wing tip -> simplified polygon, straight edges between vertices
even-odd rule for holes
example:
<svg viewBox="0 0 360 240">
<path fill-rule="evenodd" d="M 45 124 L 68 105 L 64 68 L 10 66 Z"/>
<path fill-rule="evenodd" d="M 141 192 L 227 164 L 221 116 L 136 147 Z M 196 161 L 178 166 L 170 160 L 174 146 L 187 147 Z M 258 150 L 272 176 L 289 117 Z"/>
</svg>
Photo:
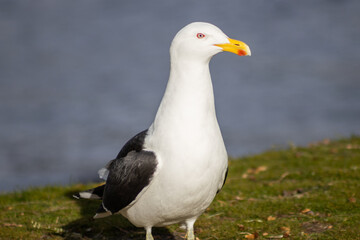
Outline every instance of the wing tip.
<svg viewBox="0 0 360 240">
<path fill-rule="evenodd" d="M 73 194 L 72 197 L 76 199 L 80 199 L 81 197 L 80 198 L 80 193 L 75 193 L 77 194 Z"/>
<path fill-rule="evenodd" d="M 102 198 L 105 186 L 105 184 L 104 184 L 95 188 L 79 192 L 72 195 L 75 199 L 88 199 L 101 200 Z"/>
</svg>

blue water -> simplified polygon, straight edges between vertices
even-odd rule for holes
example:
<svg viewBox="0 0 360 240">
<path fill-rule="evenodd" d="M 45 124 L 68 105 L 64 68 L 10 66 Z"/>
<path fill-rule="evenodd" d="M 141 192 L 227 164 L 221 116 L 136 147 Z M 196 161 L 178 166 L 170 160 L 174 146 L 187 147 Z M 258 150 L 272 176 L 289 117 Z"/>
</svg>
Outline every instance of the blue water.
<svg viewBox="0 0 360 240">
<path fill-rule="evenodd" d="M 218 26 L 230 37 L 244 41 L 251 47 L 253 57 L 241 57 L 228 53 L 223 53 L 214 57 L 211 64 L 218 118 L 229 154 L 235 156 L 257 153 L 274 146 L 285 147 L 290 143 L 302 145 L 325 138 L 338 138 L 360 133 L 360 28 L 360 2 L 356 0 L 333 1 L 288 1 L 284 0 L 268 1 L 250 1 L 230 0 L 222 2 L 212 0 L 188 1 L 57 1 L 25 1 L 7 0 L 0 3 L 0 191 L 16 190 L 31 186 L 93 181 L 97 179 L 96 171 L 114 157 L 128 138 L 151 125 L 166 85 L 169 69 L 168 51 L 172 38 L 180 28 L 193 21 L 208 21 Z"/>
</svg>

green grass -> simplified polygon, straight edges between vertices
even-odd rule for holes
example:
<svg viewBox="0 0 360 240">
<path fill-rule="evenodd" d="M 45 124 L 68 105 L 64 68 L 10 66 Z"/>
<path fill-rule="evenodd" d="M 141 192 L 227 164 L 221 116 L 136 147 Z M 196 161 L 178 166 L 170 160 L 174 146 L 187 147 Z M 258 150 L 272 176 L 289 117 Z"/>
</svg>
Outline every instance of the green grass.
<svg viewBox="0 0 360 240">
<path fill-rule="evenodd" d="M 304 147 L 291 146 L 285 150 L 271 150 L 257 155 L 231 160 L 229 174 L 226 185 L 208 209 L 198 220 L 195 225 L 196 234 L 199 239 L 280 239 L 284 238 L 295 239 L 360 239 L 360 137 L 355 137 L 334 141 L 327 140 Z M 29 189 L 24 191 L 0 195 L 0 239 L 144 239 L 144 231 L 131 225 L 127 220 L 120 216 L 115 216 L 103 219 L 93 220 L 92 216 L 99 205 L 98 201 L 78 200 L 72 199 L 71 194 L 95 185 L 91 184 L 62 187 L 50 187 Z M 154 239 L 182 239 L 184 232 L 175 225 L 166 228 L 154 228 Z"/>
</svg>

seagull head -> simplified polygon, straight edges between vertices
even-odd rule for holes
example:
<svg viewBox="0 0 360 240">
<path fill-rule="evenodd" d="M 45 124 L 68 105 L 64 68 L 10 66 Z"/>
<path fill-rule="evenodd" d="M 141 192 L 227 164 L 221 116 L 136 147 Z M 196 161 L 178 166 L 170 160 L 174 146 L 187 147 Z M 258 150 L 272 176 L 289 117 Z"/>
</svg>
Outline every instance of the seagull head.
<svg viewBox="0 0 360 240">
<path fill-rule="evenodd" d="M 172 59 L 193 60 L 202 61 L 210 61 L 211 57 L 220 52 L 225 51 L 231 52 L 241 56 L 250 56 L 251 54 L 250 48 L 243 42 L 230 38 L 222 32 L 219 28 L 214 25 L 208 23 L 202 22 L 195 22 L 189 24 L 180 30 L 176 35 L 173 40 L 170 48 L 170 52 Z"/>
</svg>

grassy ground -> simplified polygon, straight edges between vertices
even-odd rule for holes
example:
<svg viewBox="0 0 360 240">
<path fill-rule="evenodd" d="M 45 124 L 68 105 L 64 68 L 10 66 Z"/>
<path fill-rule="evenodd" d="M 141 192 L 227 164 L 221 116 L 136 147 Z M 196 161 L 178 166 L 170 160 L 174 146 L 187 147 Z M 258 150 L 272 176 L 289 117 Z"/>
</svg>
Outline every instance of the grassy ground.
<svg viewBox="0 0 360 240">
<path fill-rule="evenodd" d="M 310 144 L 307 148 L 291 146 L 286 150 L 271 150 L 258 155 L 245 157 L 230 161 L 230 170 L 226 185 L 210 207 L 198 220 L 195 225 L 197 237 L 202 240 L 211 239 L 360 239 L 360 137 L 353 137 L 344 140 L 334 141 L 325 140 L 318 143 Z M 92 216 L 100 202 L 72 199 L 71 194 L 95 185 L 91 184 L 62 187 L 51 187 L 31 189 L 25 191 L 0 195 L 0 239 L 144 239 L 144 231 L 134 227 L 125 219 L 120 216 L 115 216 L 105 219 L 93 220 Z M 182 239 L 184 232 L 175 225 L 167 228 L 154 229 L 154 239 Z"/>
</svg>

